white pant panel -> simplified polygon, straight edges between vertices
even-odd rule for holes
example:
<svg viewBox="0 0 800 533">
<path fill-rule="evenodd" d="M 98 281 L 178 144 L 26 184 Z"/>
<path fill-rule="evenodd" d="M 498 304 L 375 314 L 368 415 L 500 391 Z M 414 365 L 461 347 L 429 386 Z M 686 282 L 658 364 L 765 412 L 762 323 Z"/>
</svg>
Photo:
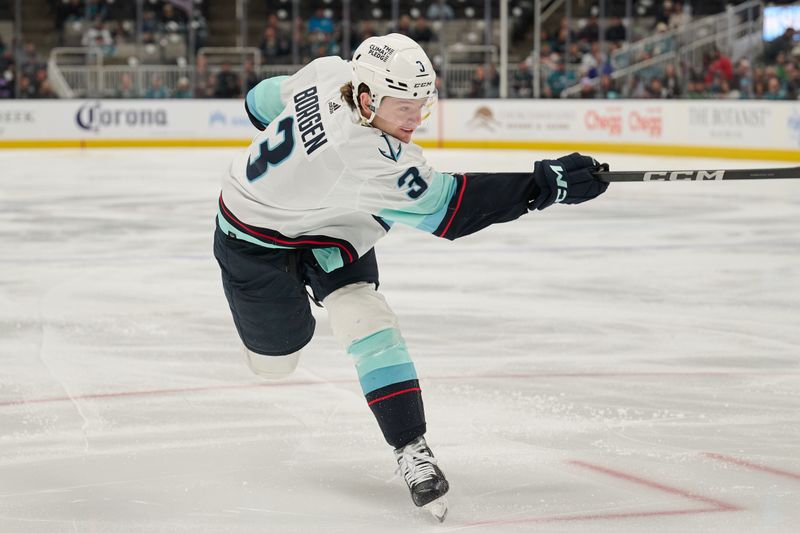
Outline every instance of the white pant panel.
<svg viewBox="0 0 800 533">
<path fill-rule="evenodd" d="M 247 363 L 252 372 L 267 380 L 277 380 L 282 379 L 291 375 L 297 366 L 302 350 L 287 355 L 277 356 L 262 355 L 252 352 L 245 347 L 244 352 Z"/>
<path fill-rule="evenodd" d="M 345 348 L 349 347 L 352 343 L 379 331 L 389 328 L 399 329 L 397 317 L 388 305 L 383 295 L 376 290 L 374 284 L 365 282 L 360 282 L 344 286 L 326 297 L 323 304 L 328 311 L 331 327 L 336 338 Z"/>
</svg>

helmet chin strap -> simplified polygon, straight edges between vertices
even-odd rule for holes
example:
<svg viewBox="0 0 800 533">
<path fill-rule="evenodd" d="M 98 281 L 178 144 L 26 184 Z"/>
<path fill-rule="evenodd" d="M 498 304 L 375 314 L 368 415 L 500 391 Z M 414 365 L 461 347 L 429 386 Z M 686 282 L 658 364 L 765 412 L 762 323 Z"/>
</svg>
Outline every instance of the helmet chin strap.
<svg viewBox="0 0 800 533">
<path fill-rule="evenodd" d="M 362 112 L 361 107 L 359 100 L 359 96 L 355 94 L 354 90 L 353 98 L 358 116 L 359 124 L 363 126 L 372 126 L 373 121 L 376 116 L 376 106 L 370 105 L 371 114 L 369 118 L 365 117 Z M 372 95 L 370 95 L 370 99 L 372 102 Z"/>
</svg>

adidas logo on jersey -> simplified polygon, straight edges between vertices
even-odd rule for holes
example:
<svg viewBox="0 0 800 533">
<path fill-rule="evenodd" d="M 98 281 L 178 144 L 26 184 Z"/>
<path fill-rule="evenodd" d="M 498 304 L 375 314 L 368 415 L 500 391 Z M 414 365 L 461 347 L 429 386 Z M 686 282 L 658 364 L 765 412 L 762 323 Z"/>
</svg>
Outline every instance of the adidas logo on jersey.
<svg viewBox="0 0 800 533">
<path fill-rule="evenodd" d="M 331 101 L 329 102 L 328 103 L 329 113 L 332 114 L 341 107 L 341 105 Z"/>
</svg>

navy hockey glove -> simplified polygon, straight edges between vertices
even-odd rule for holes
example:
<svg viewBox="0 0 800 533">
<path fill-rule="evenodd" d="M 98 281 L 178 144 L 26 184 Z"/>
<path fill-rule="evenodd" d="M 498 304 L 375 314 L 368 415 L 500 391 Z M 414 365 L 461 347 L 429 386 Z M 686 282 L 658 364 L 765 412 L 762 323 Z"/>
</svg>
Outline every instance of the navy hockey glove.
<svg viewBox="0 0 800 533">
<path fill-rule="evenodd" d="M 582 155 L 577 152 L 554 160 L 537 161 L 534 166 L 533 177 L 539 191 L 538 195 L 530 200 L 528 206 L 530 210 L 542 210 L 554 203 L 577 204 L 597 197 L 607 189 L 608 184 L 598 179 L 591 173 L 602 170 L 608 170 L 608 164 L 600 164 L 591 157 Z"/>
</svg>

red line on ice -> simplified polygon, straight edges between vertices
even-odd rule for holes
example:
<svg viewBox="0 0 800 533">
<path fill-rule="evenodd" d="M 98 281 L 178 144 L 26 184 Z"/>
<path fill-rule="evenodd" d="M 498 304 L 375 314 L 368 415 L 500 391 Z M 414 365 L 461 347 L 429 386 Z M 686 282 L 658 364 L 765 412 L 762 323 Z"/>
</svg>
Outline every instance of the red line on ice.
<svg viewBox="0 0 800 533">
<path fill-rule="evenodd" d="M 617 512 L 575 514 L 508 519 L 490 520 L 459 524 L 460 527 L 498 526 L 505 525 L 534 523 L 613 520 L 698 514 L 741 511 L 740 507 L 678 488 L 613 469 L 576 460 L 572 460 L 567 463 L 600 473 L 693 501 L 700 502 L 711 506 L 694 509 L 681 509 L 658 511 Z"/>
<path fill-rule="evenodd" d="M 720 510 L 740 510 L 735 506 L 715 499 L 700 495 L 681 489 L 673 487 L 654 481 L 620 471 L 608 468 L 603 466 L 595 465 L 581 461 L 574 460 L 568 462 L 571 464 L 596 471 L 607 475 L 649 487 L 664 492 L 680 496 L 684 498 L 712 505 Z"/>
<path fill-rule="evenodd" d="M 755 463 L 734 457 L 716 453 L 704 453 L 703 455 L 710 458 L 723 462 L 732 464 L 753 470 L 773 474 L 778 476 L 792 478 L 790 479 L 800 480 L 800 474 Z"/>
<path fill-rule="evenodd" d="M 66 402 L 75 400 L 157 396 L 188 393 L 211 392 L 221 390 L 228 390 L 279 387 L 310 386 L 357 383 L 357 379 L 336 379 L 332 380 L 241 383 L 203 386 L 193 387 L 94 393 L 75 395 L 0 401 L 0 408 L 21 405 Z M 800 373 L 774 372 L 702 372 L 612 372 L 606 373 L 598 372 L 494 374 L 429 376 L 422 381 L 481 379 L 520 380 L 563 378 L 642 378 L 652 377 L 656 378 L 677 377 L 709 377 L 730 378 L 760 376 L 775 376 L 800 375 Z"/>
</svg>

